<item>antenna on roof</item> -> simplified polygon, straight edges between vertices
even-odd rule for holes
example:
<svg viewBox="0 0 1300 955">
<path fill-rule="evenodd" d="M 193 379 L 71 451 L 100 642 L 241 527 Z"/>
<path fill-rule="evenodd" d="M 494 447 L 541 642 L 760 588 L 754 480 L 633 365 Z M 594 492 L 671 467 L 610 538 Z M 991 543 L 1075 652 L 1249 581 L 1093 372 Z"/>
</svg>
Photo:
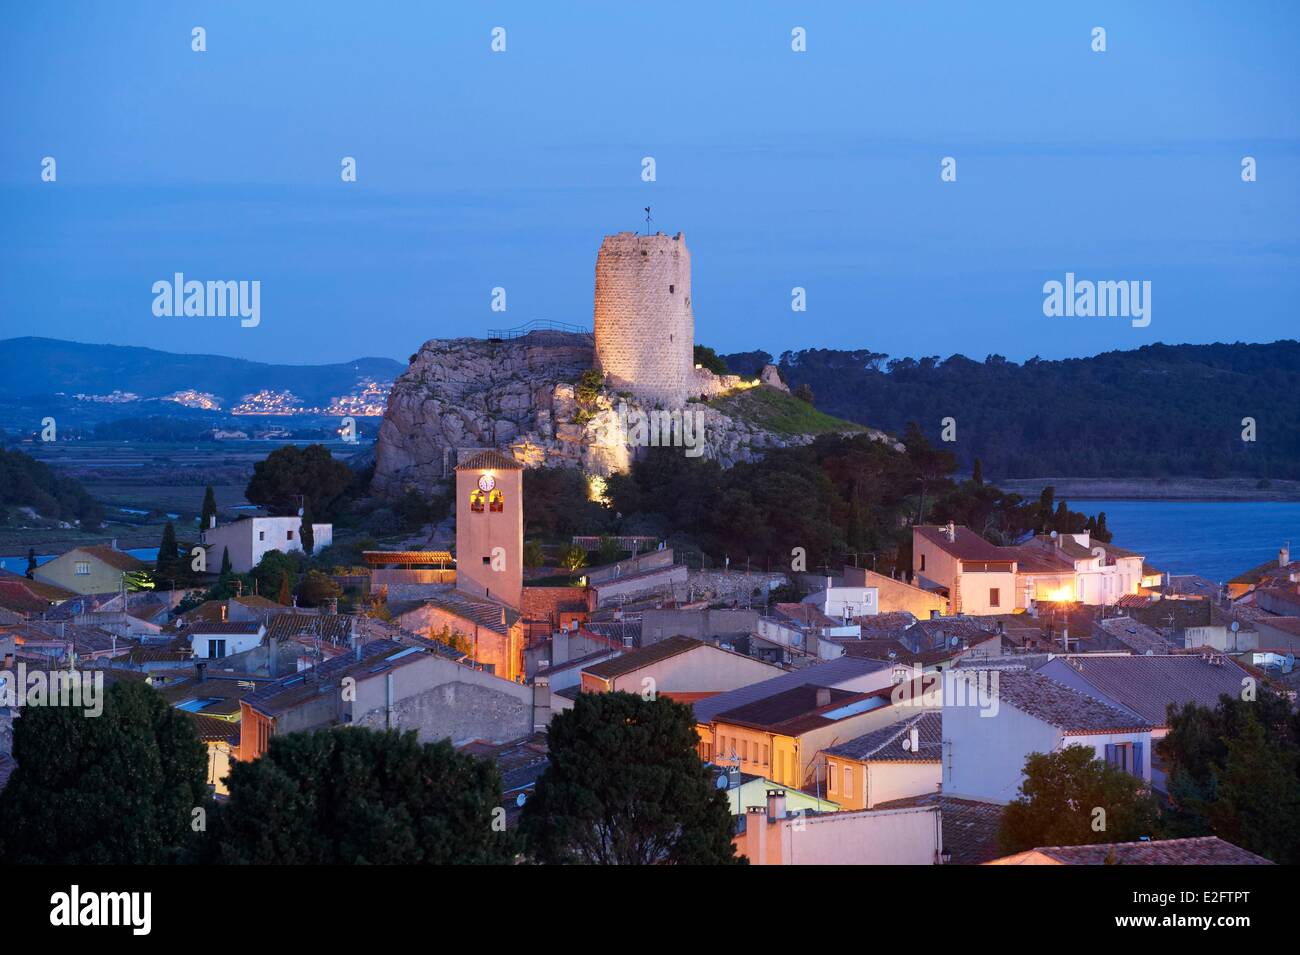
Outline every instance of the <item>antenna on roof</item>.
<svg viewBox="0 0 1300 955">
<path fill-rule="evenodd" d="M 650 225 L 652 221 L 651 211 L 651 207 L 647 206 L 644 210 L 646 214 L 645 220 L 646 224 L 646 234 L 650 235 Z"/>
</svg>

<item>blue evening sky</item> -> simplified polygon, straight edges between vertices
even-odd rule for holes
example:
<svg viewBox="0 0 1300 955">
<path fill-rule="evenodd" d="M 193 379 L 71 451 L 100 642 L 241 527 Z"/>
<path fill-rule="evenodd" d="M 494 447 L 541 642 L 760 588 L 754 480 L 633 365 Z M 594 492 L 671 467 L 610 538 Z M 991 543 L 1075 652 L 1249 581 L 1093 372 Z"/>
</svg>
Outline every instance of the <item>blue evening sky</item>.
<svg viewBox="0 0 1300 955">
<path fill-rule="evenodd" d="M 603 3 L 47 2 L 10 6 L 0 36 L 0 336 L 35 335 L 300 363 L 410 354 L 427 338 L 469 335 L 538 318 L 590 324 L 594 258 L 603 233 L 639 228 L 647 204 L 663 232 L 684 231 L 692 254 L 697 340 L 723 350 L 863 347 L 899 355 L 1077 356 L 1153 342 L 1267 341 L 1296 335 L 1300 244 L 1300 2 L 1123 2 Z M 236 319 L 155 318 L 151 284 L 178 271 L 190 278 L 261 280 L 261 326 L 242 329 Z M 1082 278 L 1151 280 L 1152 324 L 1140 330 L 1122 318 L 1044 318 L 1042 284 L 1070 270 Z M 359 182 L 340 182 L 341 157 L 356 157 Z M 957 158 L 958 182 L 940 182 L 941 157 Z M 1257 157 L 1258 182 L 1241 182 L 1241 158 Z M 191 27 L 206 27 L 208 52 L 191 52 Z M 790 311 L 791 287 L 807 288 L 808 311 Z M 490 311 L 492 287 L 507 289 L 508 313 Z M 790 51 L 792 27 L 806 27 L 808 52 Z M 40 182 L 42 157 L 57 159 L 57 182 Z M 658 181 L 641 182 L 641 157 L 656 158 Z M 1092 27 L 1107 29 L 1107 52 L 1091 52 Z M 506 28 L 506 53 L 490 51 L 492 27 Z"/>
</svg>

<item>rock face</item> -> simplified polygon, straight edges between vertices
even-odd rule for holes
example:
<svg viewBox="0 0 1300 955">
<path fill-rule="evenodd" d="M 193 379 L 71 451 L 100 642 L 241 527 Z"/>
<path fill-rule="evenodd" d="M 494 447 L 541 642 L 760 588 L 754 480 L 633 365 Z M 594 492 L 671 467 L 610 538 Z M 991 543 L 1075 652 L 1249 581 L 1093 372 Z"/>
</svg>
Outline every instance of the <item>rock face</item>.
<svg viewBox="0 0 1300 955">
<path fill-rule="evenodd" d="M 578 468 L 590 475 L 604 476 L 626 469 L 644 441 L 637 441 L 635 423 L 642 412 L 649 414 L 630 394 L 603 388 L 579 397 L 578 380 L 595 363 L 591 336 L 561 332 L 536 332 L 504 343 L 477 339 L 431 340 L 422 347 L 392 389 L 376 447 L 376 468 L 371 490 L 391 498 L 411 487 L 426 493 L 451 478 L 458 454 L 473 449 L 500 448 L 528 467 L 559 466 Z M 704 456 L 727 466 L 759 458 L 767 449 L 811 443 L 812 435 L 782 435 L 756 428 L 694 401 L 677 412 L 691 418 L 680 434 Z M 693 391 L 711 397 L 740 383 L 694 368 Z M 701 427 L 704 440 L 694 438 Z"/>
</svg>

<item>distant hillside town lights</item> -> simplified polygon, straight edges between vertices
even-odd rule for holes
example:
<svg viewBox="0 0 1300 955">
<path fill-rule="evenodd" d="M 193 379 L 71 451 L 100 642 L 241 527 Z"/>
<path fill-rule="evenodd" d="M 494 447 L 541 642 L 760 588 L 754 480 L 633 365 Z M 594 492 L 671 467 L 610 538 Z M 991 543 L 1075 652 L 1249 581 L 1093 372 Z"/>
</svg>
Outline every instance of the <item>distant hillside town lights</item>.
<svg viewBox="0 0 1300 955">
<path fill-rule="evenodd" d="M 260 325 L 260 280 L 212 281 L 185 280 L 182 273 L 175 273 L 172 281 L 160 280 L 153 283 L 152 290 L 155 296 L 152 309 L 155 317 L 241 317 L 241 326 L 247 328 Z"/>
<path fill-rule="evenodd" d="M 1108 281 L 1076 280 L 1074 272 L 1066 272 L 1064 283 L 1054 280 L 1047 281 L 1042 288 L 1044 295 L 1043 312 L 1046 317 L 1131 317 L 1131 325 L 1136 328 L 1145 328 L 1151 323 L 1151 280 L 1128 280 Z"/>
</svg>

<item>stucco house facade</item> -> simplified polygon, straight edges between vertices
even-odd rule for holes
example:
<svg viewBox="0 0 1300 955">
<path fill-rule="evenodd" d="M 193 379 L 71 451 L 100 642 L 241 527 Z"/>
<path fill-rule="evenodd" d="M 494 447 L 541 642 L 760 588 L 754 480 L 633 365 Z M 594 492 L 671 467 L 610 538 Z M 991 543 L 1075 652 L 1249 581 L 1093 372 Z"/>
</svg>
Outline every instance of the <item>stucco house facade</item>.
<svg viewBox="0 0 1300 955">
<path fill-rule="evenodd" d="M 203 530 L 202 543 L 207 551 L 208 568 L 214 572 L 220 568 L 224 553 L 228 549 L 233 570 L 237 573 L 246 573 L 256 566 L 268 551 L 277 550 L 285 553 L 302 551 L 301 532 L 302 518 L 297 516 L 283 517 L 250 517 Z M 312 523 L 314 549 L 319 550 L 332 544 L 332 524 Z"/>
<path fill-rule="evenodd" d="M 1149 784 L 1151 780 L 1152 725 L 1147 720 L 1037 673 L 1026 670 L 981 671 L 960 669 L 944 673 L 942 764 L 942 786 L 946 795 L 1004 804 L 1018 798 L 1025 760 L 1032 753 L 1051 753 L 1073 744 L 1089 747 L 1097 757 L 1131 772 Z M 974 694 L 971 684 L 981 672 L 987 680 L 987 694 Z"/>
</svg>

